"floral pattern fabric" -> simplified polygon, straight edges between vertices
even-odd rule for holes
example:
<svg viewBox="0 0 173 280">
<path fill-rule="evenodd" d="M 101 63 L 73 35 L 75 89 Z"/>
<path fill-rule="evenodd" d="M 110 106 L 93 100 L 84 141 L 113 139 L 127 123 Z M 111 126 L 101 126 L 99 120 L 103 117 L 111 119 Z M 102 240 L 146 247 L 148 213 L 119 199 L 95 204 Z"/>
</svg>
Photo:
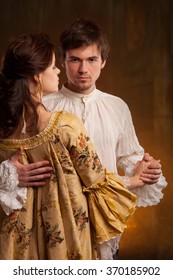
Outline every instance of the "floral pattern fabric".
<svg viewBox="0 0 173 280">
<path fill-rule="evenodd" d="M 47 182 L 45 186 L 36 188 L 27 187 L 27 198 L 21 210 L 14 210 L 8 217 L 4 212 L 2 207 L 0 207 L 0 259 L 59 259 L 63 260 L 68 259 L 97 259 L 96 244 L 104 242 L 113 238 L 119 233 L 123 232 L 128 219 L 134 211 L 136 202 L 136 196 L 124 188 L 120 181 L 113 175 L 104 170 L 90 140 L 90 139 L 79 119 L 70 113 L 62 112 L 53 113 L 48 125 L 43 131 L 33 137 L 22 140 L 0 140 L 0 162 L 9 158 L 14 151 L 20 147 L 24 148 L 21 162 L 26 163 L 35 162 L 41 160 L 49 160 L 53 168 L 52 176 Z"/>
</svg>

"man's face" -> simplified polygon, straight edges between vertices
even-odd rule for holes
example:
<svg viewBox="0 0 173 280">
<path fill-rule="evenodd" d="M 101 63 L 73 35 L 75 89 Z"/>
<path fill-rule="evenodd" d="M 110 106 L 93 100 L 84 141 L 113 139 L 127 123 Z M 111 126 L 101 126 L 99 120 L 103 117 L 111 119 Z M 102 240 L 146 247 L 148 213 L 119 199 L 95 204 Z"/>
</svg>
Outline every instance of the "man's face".
<svg viewBox="0 0 173 280">
<path fill-rule="evenodd" d="M 68 50 L 66 53 L 66 57 L 63 63 L 62 62 L 63 67 L 65 67 L 68 80 L 67 84 L 67 88 L 73 91 L 84 94 L 89 94 L 95 87 L 96 80 L 99 78 L 101 70 L 105 65 L 105 61 L 103 62 L 101 58 L 101 54 L 96 44 L 95 44 L 88 46 L 84 46 L 74 49 Z"/>
</svg>

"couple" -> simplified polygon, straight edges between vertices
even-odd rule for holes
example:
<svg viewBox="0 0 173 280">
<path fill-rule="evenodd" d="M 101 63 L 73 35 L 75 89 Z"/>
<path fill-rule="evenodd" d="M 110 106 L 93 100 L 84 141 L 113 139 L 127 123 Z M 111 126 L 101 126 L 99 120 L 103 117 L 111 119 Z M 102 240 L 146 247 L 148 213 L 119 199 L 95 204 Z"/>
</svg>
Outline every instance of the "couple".
<svg viewBox="0 0 173 280">
<path fill-rule="evenodd" d="M 135 195 L 126 189 L 133 190 L 138 196 L 137 206 L 144 206 L 157 204 L 162 196 L 162 189 L 167 185 L 161 173 L 160 163 L 147 154 L 143 155 L 143 150 L 137 140 L 127 105 L 120 99 L 101 92 L 95 88 L 95 84 L 106 61 L 109 49 L 106 39 L 96 24 L 89 20 L 79 19 L 60 36 L 60 55 L 62 64 L 66 69 L 68 81 L 58 94 L 49 94 L 58 90 L 58 80 L 57 76 L 60 72 L 55 65 L 54 47 L 45 35 L 25 35 L 12 42 L 7 51 L 3 61 L 0 92 L 1 104 L 0 148 L 1 172 L 3 177 L 1 181 L 1 208 L 0 216 L 1 222 L 0 259 L 111 259 L 112 249 L 117 250 L 117 241 L 114 237 L 123 232 L 126 223 L 126 219 L 134 211 Z M 116 173 L 116 165 L 122 166 L 126 174 L 120 180 L 104 170 L 98 158 L 105 167 Z M 97 150 L 98 157 L 82 124 L 75 116 L 64 112 L 55 112 L 61 110 L 71 111 L 80 117 L 88 131 Z M 22 165 L 17 161 L 18 155 L 12 156 L 13 152 L 22 146 Z M 44 165 L 49 160 L 52 167 L 51 174 L 39 175 L 34 174 L 51 168 Z M 49 177 L 44 187 L 39 188 L 25 187 L 30 185 L 35 186 L 44 184 L 38 180 L 45 177 Z M 53 114 L 46 110 L 40 101 L 43 94 L 44 105 L 50 110 L 55 110 Z M 16 169 L 18 173 L 19 187 L 16 186 Z M 7 158 L 11 158 L 16 168 L 15 170 L 11 162 Z M 8 179 L 8 174 L 12 175 L 12 180 Z M 28 162 L 39 162 L 29 165 Z M 126 187 L 122 187 L 121 180 Z M 88 207 L 90 212 L 88 217 Z"/>
</svg>

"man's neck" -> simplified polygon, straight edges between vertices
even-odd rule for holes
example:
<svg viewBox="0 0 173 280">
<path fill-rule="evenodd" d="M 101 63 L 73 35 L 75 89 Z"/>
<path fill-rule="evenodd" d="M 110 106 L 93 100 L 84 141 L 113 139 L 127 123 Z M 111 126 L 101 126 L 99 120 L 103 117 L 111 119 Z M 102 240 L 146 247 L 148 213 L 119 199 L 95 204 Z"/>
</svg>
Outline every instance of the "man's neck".
<svg viewBox="0 0 173 280">
<path fill-rule="evenodd" d="M 83 89 L 80 90 L 71 84 L 67 83 L 66 84 L 65 82 L 64 87 L 71 91 L 79 94 L 88 95 L 95 89 L 95 85 L 92 86 L 94 87 L 91 87 L 88 89 L 81 90 Z"/>
</svg>

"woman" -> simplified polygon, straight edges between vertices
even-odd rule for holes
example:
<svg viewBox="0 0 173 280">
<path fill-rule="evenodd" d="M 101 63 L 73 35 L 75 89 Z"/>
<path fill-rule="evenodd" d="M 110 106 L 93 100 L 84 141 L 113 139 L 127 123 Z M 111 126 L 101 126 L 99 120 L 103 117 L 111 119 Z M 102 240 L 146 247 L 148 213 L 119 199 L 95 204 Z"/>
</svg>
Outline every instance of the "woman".
<svg viewBox="0 0 173 280">
<path fill-rule="evenodd" d="M 60 71 L 55 64 L 55 50 L 47 35 L 42 33 L 25 34 L 12 41 L 9 45 L 3 59 L 0 81 L 0 163 L 9 158 L 20 146 L 23 150 L 21 159 L 23 163 L 35 162 L 41 160 L 46 160 L 50 161 L 53 169 L 51 177 L 45 186 L 36 188 L 10 188 L 4 191 L 4 196 L 1 196 L 0 219 L 0 259 L 94 259 L 99 258 L 100 244 L 107 242 L 123 231 L 126 226 L 127 220 L 134 211 L 136 200 L 135 195 L 125 189 L 119 180 L 111 174 L 104 170 L 88 136 L 82 124 L 75 115 L 65 112 L 49 113 L 41 103 L 41 96 L 57 91 Z"/>
</svg>

